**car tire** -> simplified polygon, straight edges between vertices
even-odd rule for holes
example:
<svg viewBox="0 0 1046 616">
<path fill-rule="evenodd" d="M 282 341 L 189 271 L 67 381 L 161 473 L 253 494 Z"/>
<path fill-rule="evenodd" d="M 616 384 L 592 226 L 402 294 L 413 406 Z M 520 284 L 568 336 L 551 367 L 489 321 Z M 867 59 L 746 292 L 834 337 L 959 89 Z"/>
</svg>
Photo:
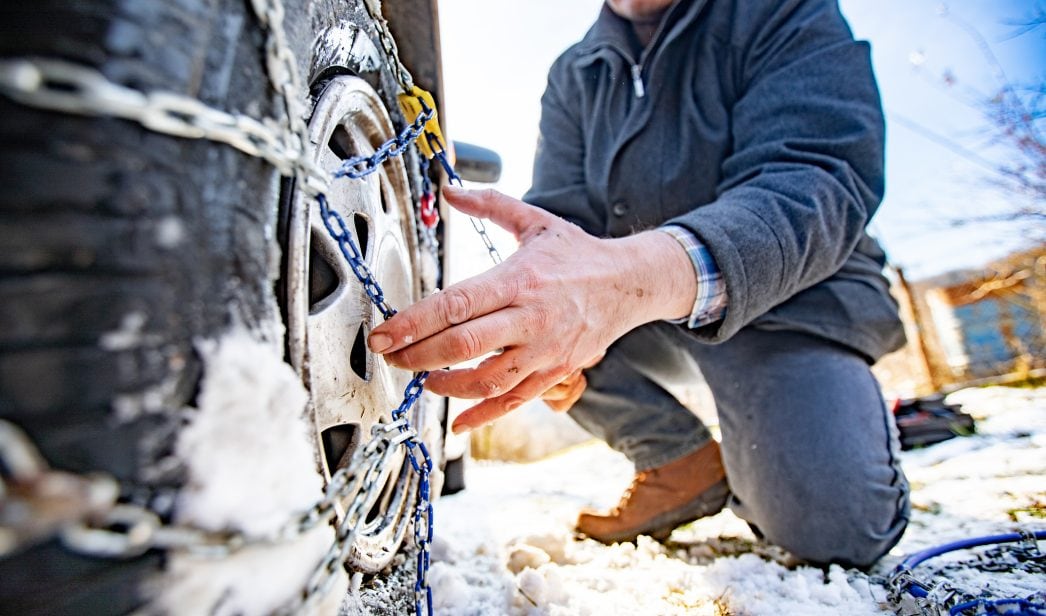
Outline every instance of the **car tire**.
<svg viewBox="0 0 1046 616">
<path fill-rule="evenodd" d="M 23 430 L 53 468 L 78 473 L 104 473 L 119 481 L 121 501 L 149 508 L 167 522 L 177 520 L 192 474 L 179 439 L 193 424 L 212 347 L 233 332 L 249 332 L 253 340 L 292 364 L 283 331 L 289 317 L 285 243 L 294 182 L 281 178 L 271 165 L 222 144 L 161 135 L 121 119 L 84 117 L 35 109 L 0 97 L 0 275 L 0 417 Z M 0 11 L 0 56 L 57 58 L 96 69 L 111 81 L 142 91 L 169 91 L 193 97 L 212 107 L 254 117 L 280 117 L 280 106 L 266 75 L 264 31 L 246 1 L 173 0 L 169 2 L 36 0 L 8 2 Z M 123 613 L 141 609 L 156 597 L 173 555 L 154 549 L 127 559 L 98 558 L 70 551 L 54 537 L 0 559 L 0 605 L 9 613 Z M 345 36 L 364 36 L 376 50 L 373 29 L 361 2 L 287 0 L 285 21 L 289 42 L 316 98 L 335 80 L 353 74 L 364 80 L 400 129 L 393 76 L 373 56 L 336 53 Z M 392 558 L 405 534 L 400 526 L 356 551 L 358 567 L 377 571 Z M 438 428 L 442 402 L 430 398 L 419 417 L 431 447 L 442 440 Z M 424 291 L 414 245 L 398 256 L 413 286 L 411 300 Z M 400 172 L 407 198 L 416 200 L 420 183 L 416 159 L 410 153 Z M 222 589 L 214 589 L 216 614 L 238 611 Z M 307 386 L 310 364 L 307 356 L 294 367 Z M 316 459 L 323 470 L 322 435 L 317 431 Z"/>
</svg>

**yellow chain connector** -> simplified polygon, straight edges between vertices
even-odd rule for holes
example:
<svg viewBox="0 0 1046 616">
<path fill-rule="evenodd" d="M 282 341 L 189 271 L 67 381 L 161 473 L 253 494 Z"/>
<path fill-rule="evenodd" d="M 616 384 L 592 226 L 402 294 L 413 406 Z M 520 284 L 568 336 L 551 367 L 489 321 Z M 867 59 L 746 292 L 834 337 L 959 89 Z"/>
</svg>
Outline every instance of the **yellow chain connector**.
<svg viewBox="0 0 1046 616">
<path fill-rule="evenodd" d="M 439 125 L 434 99 L 430 93 L 414 85 L 410 92 L 400 93 L 397 98 L 401 110 L 408 124 L 413 123 L 424 110 L 423 104 L 432 110 L 432 116 L 424 125 L 424 134 L 416 142 L 419 149 L 428 159 L 432 159 L 436 154 L 431 147 L 427 136 L 431 136 L 433 140 L 441 144 L 446 144 Z"/>
</svg>

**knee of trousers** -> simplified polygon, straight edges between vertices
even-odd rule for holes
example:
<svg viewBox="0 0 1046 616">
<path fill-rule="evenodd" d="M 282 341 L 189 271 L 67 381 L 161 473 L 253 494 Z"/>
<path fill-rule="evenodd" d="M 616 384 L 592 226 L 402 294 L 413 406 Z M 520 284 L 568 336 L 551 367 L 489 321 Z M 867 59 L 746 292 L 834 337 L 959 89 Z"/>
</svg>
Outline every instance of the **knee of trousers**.
<svg viewBox="0 0 1046 616">
<path fill-rule="evenodd" d="M 831 490 L 825 490 L 822 499 L 808 493 L 812 498 L 795 499 L 794 494 L 786 497 L 755 499 L 756 502 L 734 503 L 734 509 L 743 518 L 753 524 L 768 541 L 786 549 L 796 557 L 813 564 L 823 565 L 833 563 L 848 567 L 865 568 L 873 564 L 899 541 L 907 525 L 910 513 L 908 486 L 903 480 L 899 485 L 879 488 L 856 496 L 849 489 L 833 494 Z"/>
</svg>

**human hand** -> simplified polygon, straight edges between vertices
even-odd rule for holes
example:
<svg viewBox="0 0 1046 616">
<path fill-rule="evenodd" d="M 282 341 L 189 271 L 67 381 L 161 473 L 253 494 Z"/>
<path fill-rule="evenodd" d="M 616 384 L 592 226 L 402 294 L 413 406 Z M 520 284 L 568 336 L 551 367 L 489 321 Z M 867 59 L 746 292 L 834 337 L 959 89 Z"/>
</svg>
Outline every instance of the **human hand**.
<svg viewBox="0 0 1046 616">
<path fill-rule="evenodd" d="M 451 205 L 466 214 L 486 218 L 515 234 L 521 248 L 497 267 L 425 298 L 373 329 L 367 342 L 373 352 L 382 353 L 390 365 L 417 371 L 432 370 L 427 387 L 440 395 L 483 400 L 460 415 L 453 425 L 455 433 L 482 425 L 537 397 L 598 356 L 617 338 L 645 322 L 688 315 L 697 291 L 690 259 L 675 239 L 665 233 L 648 232 L 617 239 L 597 238 L 547 212 L 491 190 L 469 191 L 447 187 L 443 193 Z M 474 368 L 443 371 L 437 369 L 475 358 L 503 348 Z"/>
</svg>

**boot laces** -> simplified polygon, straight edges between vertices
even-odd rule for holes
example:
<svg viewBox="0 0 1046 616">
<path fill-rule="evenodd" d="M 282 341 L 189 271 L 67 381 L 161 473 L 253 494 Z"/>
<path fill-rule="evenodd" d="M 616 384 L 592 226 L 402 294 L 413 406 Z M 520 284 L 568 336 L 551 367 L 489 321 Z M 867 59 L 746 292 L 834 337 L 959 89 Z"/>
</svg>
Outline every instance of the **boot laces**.
<svg viewBox="0 0 1046 616">
<path fill-rule="evenodd" d="M 613 510 L 614 515 L 618 514 L 621 510 L 627 506 L 635 490 L 646 480 L 648 473 L 644 471 L 637 473 L 630 484 L 625 490 L 618 504 Z"/>
</svg>

